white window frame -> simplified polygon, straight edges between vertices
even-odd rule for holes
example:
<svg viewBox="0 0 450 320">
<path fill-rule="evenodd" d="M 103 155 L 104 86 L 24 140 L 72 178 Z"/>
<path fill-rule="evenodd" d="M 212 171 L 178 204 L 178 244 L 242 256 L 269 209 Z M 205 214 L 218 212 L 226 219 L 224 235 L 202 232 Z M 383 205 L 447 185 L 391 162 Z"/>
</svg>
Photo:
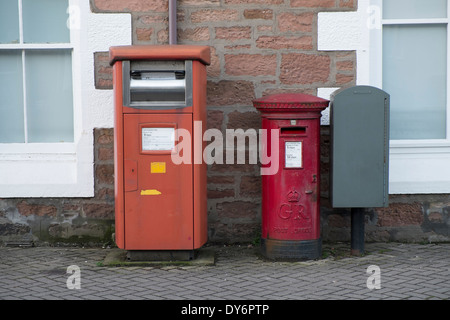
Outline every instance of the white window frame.
<svg viewBox="0 0 450 320">
<path fill-rule="evenodd" d="M 371 48 L 370 53 L 370 81 L 371 85 L 382 88 L 382 81 L 383 77 L 382 70 L 383 56 L 382 25 L 434 24 L 447 24 L 447 94 L 446 139 L 395 140 L 390 140 L 390 181 L 390 192 L 399 194 L 420 193 L 450 193 L 450 26 L 450 1 L 448 0 L 447 11 L 447 18 L 425 19 L 382 19 L 383 6 L 383 0 L 372 0 L 370 3 L 373 8 L 379 8 L 381 21 L 380 26 L 370 30 L 370 44 Z"/>
<path fill-rule="evenodd" d="M 1 44 L 0 49 L 34 49 L 38 48 L 53 49 L 72 49 L 72 69 L 74 125 L 74 142 L 68 143 L 0 143 L 0 198 L 23 197 L 94 197 L 94 147 L 93 132 L 94 128 L 113 128 L 113 90 L 95 90 L 93 52 L 108 51 L 111 45 L 131 45 L 131 14 L 91 14 L 89 1 L 83 0 L 69 0 L 68 14 L 71 22 L 70 35 L 70 44 Z"/>
<path fill-rule="evenodd" d="M 381 21 L 382 5 L 381 0 L 358 0 L 358 10 L 354 12 L 319 12 L 318 17 L 318 50 L 325 51 L 355 50 L 357 59 L 356 72 L 357 76 L 356 85 L 371 85 L 382 89 L 382 36 Z M 438 140 L 394 140 L 390 142 L 389 194 L 450 194 L 450 151 L 449 130 L 447 130 L 447 139 Z M 319 93 L 328 93 L 335 88 L 319 88 Z M 447 108 L 447 129 L 450 122 L 450 108 L 448 104 Z M 448 52 L 449 62 L 447 68 L 450 64 L 450 49 Z M 450 89 L 447 96 L 449 100 Z"/>
<path fill-rule="evenodd" d="M 19 14 L 18 13 L 19 23 L 19 43 L 15 44 L 0 44 L 0 51 L 5 50 L 21 51 L 22 67 L 23 100 L 24 113 L 24 135 L 25 143 L 3 143 L 1 147 L 2 152 L 6 153 L 11 153 L 11 150 L 26 152 L 30 149 L 26 146 L 28 143 L 28 132 L 27 109 L 27 98 L 26 79 L 27 75 L 26 70 L 26 61 L 25 59 L 26 51 L 37 49 L 46 50 L 56 50 L 61 49 L 71 51 L 71 58 L 74 50 L 73 39 L 75 36 L 72 31 L 70 34 L 70 38 L 68 43 L 24 43 L 24 38 L 23 27 L 24 23 L 23 18 L 23 0 L 16 0 L 18 4 Z M 44 143 L 40 146 L 45 150 L 51 150 L 55 148 L 59 149 L 56 143 Z M 71 143 L 62 143 L 62 148 L 68 148 Z M 77 88 L 73 85 L 73 94 L 75 93 Z M 73 59 L 71 59 L 72 63 L 72 71 L 74 70 Z M 68 9 L 69 17 L 70 20 L 70 14 Z"/>
</svg>

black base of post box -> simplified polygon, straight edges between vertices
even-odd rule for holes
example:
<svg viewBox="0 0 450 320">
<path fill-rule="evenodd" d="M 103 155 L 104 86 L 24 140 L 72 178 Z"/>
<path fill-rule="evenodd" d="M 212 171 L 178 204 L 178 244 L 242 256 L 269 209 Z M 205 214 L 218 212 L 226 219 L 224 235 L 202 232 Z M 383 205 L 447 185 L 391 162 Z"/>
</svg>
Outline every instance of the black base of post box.
<svg viewBox="0 0 450 320">
<path fill-rule="evenodd" d="M 195 258 L 195 250 L 131 250 L 127 252 L 127 260 L 130 261 L 189 261 Z"/>
<path fill-rule="evenodd" d="M 317 239 L 307 240 L 281 240 L 267 239 L 261 238 L 261 251 L 264 256 L 269 259 L 276 260 L 312 260 L 320 258 L 322 254 L 322 242 L 321 238 Z"/>
</svg>

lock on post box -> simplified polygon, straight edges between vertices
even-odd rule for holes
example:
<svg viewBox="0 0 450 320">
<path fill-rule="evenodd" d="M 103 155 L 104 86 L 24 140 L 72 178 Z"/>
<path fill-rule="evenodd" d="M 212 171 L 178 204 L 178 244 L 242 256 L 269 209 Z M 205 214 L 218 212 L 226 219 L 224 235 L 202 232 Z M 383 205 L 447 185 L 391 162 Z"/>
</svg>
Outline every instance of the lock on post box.
<svg viewBox="0 0 450 320">
<path fill-rule="evenodd" d="M 267 131 L 266 149 L 272 158 L 278 154 L 279 160 L 279 170 L 270 174 L 262 175 L 262 224 L 261 249 L 264 256 L 271 259 L 296 259 L 301 260 L 318 258 L 321 254 L 320 219 L 320 125 L 321 111 L 328 107 L 329 101 L 313 96 L 302 94 L 276 94 L 253 101 L 254 107 L 260 111 L 262 119 L 262 129 Z M 271 130 L 279 130 L 279 139 L 278 144 L 272 141 Z M 271 150 L 271 146 L 279 145 L 275 150 Z"/>
<path fill-rule="evenodd" d="M 172 154 L 190 151 L 193 158 L 193 150 L 180 150 L 177 145 L 177 130 L 184 129 L 193 137 L 197 134 L 203 136 L 203 132 L 193 132 L 197 130 L 203 131 L 206 125 L 194 126 L 195 122 L 206 123 L 206 67 L 210 62 L 210 48 L 205 46 L 169 45 L 167 46 L 119 46 L 110 48 L 110 63 L 113 67 L 113 76 L 115 95 L 115 230 L 116 242 L 119 248 L 128 250 L 129 258 L 140 257 L 139 252 L 158 252 L 157 259 L 164 259 L 165 252 L 172 259 L 175 253 L 177 259 L 192 259 L 195 250 L 203 246 L 207 239 L 206 178 L 206 164 L 187 161 L 176 165 L 172 160 Z M 192 144 L 192 148 L 204 148 L 199 146 Z"/>
</svg>

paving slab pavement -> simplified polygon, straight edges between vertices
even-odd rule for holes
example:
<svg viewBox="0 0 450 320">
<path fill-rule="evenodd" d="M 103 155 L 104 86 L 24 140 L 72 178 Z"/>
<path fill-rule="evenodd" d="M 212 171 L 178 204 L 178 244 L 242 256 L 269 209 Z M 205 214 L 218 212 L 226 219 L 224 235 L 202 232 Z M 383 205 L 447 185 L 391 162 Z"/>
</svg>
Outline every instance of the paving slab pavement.
<svg viewBox="0 0 450 320">
<path fill-rule="evenodd" d="M 349 244 L 324 244 L 323 258 L 318 260 L 293 262 L 269 261 L 260 255 L 258 248 L 246 245 L 212 246 L 205 248 L 213 253 L 213 262 L 192 264 L 107 265 L 104 260 L 116 249 L 67 247 L 0 247 L 0 300 L 179 300 L 182 304 L 180 308 L 208 301 L 256 301 L 319 300 L 450 300 L 450 244 L 366 243 L 366 255 L 361 257 L 349 256 Z"/>
</svg>

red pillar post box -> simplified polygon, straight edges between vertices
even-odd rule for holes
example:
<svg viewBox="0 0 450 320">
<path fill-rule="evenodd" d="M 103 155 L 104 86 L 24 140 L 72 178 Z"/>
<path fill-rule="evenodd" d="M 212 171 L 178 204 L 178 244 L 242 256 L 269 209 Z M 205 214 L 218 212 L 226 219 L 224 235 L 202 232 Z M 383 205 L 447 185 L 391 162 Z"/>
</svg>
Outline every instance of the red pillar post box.
<svg viewBox="0 0 450 320">
<path fill-rule="evenodd" d="M 271 259 L 293 259 L 302 260 L 319 258 L 321 254 L 320 219 L 320 123 L 321 113 L 328 105 L 330 101 L 313 96 L 302 94 L 279 94 L 265 97 L 253 101 L 254 107 L 260 111 L 262 119 L 262 129 L 267 130 L 266 151 L 272 159 L 278 155 L 278 169 L 268 174 L 262 174 L 262 224 L 261 247 L 263 255 Z M 272 130 L 277 130 L 279 135 L 271 135 Z M 270 140 L 278 137 L 278 143 Z M 271 146 L 277 146 L 274 150 L 270 150 Z M 262 163 L 262 167 L 271 165 Z"/>
</svg>

